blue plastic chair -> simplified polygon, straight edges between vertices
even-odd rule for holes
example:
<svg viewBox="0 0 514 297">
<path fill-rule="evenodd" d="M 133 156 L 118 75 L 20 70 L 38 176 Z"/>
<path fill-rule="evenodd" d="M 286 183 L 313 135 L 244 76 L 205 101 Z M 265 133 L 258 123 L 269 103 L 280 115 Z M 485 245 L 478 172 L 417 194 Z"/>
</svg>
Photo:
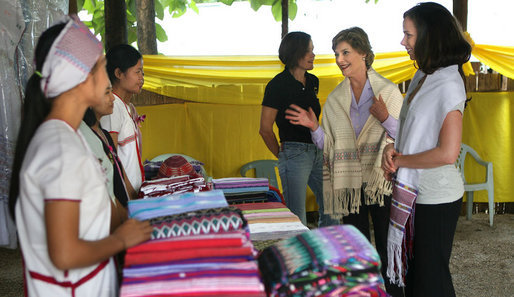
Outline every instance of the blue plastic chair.
<svg viewBox="0 0 514 297">
<path fill-rule="evenodd" d="M 246 177 L 246 172 L 252 169 L 255 169 L 255 176 L 259 178 L 268 178 L 270 185 L 278 189 L 278 184 L 275 169 L 275 167 L 278 167 L 278 160 L 257 160 L 248 163 L 242 166 L 240 170 L 241 177 Z"/>
<path fill-rule="evenodd" d="M 477 152 L 467 145 L 462 143 L 460 153 L 458 158 L 456 162 L 456 165 L 460 172 L 464 182 L 464 189 L 467 194 L 467 219 L 470 220 L 472 215 L 473 197 L 474 191 L 487 190 L 488 194 L 488 198 L 489 220 L 490 226 L 493 226 L 494 206 L 494 189 L 493 170 L 493 166 L 492 162 L 488 162 L 481 159 Z M 464 171 L 465 159 L 467 154 L 470 154 L 477 163 L 485 167 L 486 171 L 485 178 L 485 182 L 481 183 L 477 183 L 471 184 L 466 182 Z"/>
</svg>

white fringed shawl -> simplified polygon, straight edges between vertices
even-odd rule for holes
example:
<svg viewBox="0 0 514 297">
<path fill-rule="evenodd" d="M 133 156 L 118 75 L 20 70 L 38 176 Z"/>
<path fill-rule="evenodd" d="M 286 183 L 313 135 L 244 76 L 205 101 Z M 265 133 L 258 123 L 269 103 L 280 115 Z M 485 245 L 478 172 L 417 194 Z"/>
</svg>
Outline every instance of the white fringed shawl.
<svg viewBox="0 0 514 297">
<path fill-rule="evenodd" d="M 344 79 L 329 95 L 323 109 L 322 126 L 325 134 L 324 149 L 323 182 L 324 204 L 325 213 L 331 215 L 336 219 L 352 213 L 358 213 L 361 200 L 361 186 L 366 183 L 365 191 L 367 198 L 365 202 L 367 205 L 376 204 L 383 205 L 384 195 L 390 195 L 392 191 L 391 183 L 384 179 L 381 167 L 381 153 L 387 141 L 386 132 L 379 121 L 370 114 L 357 140 L 355 136 L 355 132 L 350 117 L 350 108 L 352 98 L 349 79 Z M 374 69 L 369 69 L 367 74 L 374 94 L 377 98 L 381 95 L 387 107 L 388 111 L 394 118 L 398 118 L 403 98 L 397 86 L 377 73 Z"/>
</svg>

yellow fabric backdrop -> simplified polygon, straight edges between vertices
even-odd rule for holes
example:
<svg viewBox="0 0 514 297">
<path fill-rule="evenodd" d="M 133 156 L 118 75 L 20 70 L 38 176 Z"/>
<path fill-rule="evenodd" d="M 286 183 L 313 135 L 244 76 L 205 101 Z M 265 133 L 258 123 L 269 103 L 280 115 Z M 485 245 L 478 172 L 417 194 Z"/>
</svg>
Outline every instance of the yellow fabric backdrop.
<svg viewBox="0 0 514 297">
<path fill-rule="evenodd" d="M 261 103 L 265 87 L 269 80 L 282 71 L 284 67 L 276 56 L 229 56 L 207 57 L 171 57 L 150 55 L 144 57 L 145 84 L 143 89 L 167 96 L 195 102 L 226 104 L 252 104 L 257 105 Z M 394 82 L 398 83 L 410 79 L 416 71 L 406 52 L 395 52 L 391 53 L 377 54 L 373 66 L 377 71 Z M 323 104 L 328 95 L 343 78 L 340 70 L 337 66 L 333 55 L 318 55 L 315 60 L 315 66 L 313 72 L 320 80 L 320 87 L 318 96 Z"/>
<path fill-rule="evenodd" d="M 143 139 L 143 159 L 150 159 L 162 153 L 182 153 L 193 157 L 205 163 L 208 174 L 216 178 L 238 176 L 240 167 L 247 162 L 259 159 L 275 159 L 258 135 L 261 105 L 244 105 L 192 103 L 174 104 L 136 107 L 139 113 L 148 115 L 142 127 Z M 463 142 L 473 147 L 485 161 L 493 161 L 495 185 L 495 202 L 512 202 L 514 198 L 510 191 L 514 169 L 514 161 L 512 155 L 514 144 L 512 134 L 514 130 L 514 123 L 510 117 L 514 112 L 514 92 L 501 92 L 497 93 L 469 93 L 473 98 L 466 109 L 464 116 Z M 467 160 L 466 169 L 470 181 L 476 181 L 481 171 Z M 475 202 L 486 202 L 488 198 L 484 190 L 476 195 Z M 310 197 L 308 210 L 315 210 L 314 200 Z"/>
<path fill-rule="evenodd" d="M 468 93 L 472 98 L 467 107 L 464 113 L 463 126 L 463 135 L 462 142 L 467 144 L 474 148 L 483 160 L 493 162 L 493 166 L 495 202 L 514 202 L 514 196 L 511 190 L 513 184 L 514 162 L 513 154 L 514 148 L 514 137 L 513 139 L 514 125 L 513 117 L 514 111 L 514 92 L 506 92 L 482 93 Z M 468 182 L 484 182 L 485 169 L 473 162 L 469 156 L 466 161 L 465 169 Z M 487 191 L 481 191 L 474 195 L 474 202 L 487 202 Z"/>
</svg>

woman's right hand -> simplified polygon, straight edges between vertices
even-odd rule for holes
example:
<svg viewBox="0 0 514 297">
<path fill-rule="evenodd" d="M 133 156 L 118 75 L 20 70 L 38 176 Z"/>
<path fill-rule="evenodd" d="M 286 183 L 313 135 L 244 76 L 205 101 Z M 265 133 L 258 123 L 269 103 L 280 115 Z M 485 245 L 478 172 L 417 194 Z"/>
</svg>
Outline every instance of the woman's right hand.
<svg viewBox="0 0 514 297">
<path fill-rule="evenodd" d="M 126 221 L 114 231 L 113 236 L 114 236 L 123 243 L 124 249 L 126 249 L 148 240 L 151 238 L 152 227 L 148 221 L 139 221 L 135 219 L 129 219 Z"/>
<path fill-rule="evenodd" d="M 285 111 L 286 115 L 285 117 L 291 124 L 304 126 L 308 128 L 314 132 L 319 126 L 318 120 L 313 110 L 309 107 L 308 111 L 295 104 L 291 104 L 287 110 Z"/>
<path fill-rule="evenodd" d="M 402 155 L 397 151 L 395 150 L 394 145 L 395 144 L 390 143 L 385 146 L 383 152 L 382 158 L 382 162 L 381 166 L 384 172 L 384 176 L 386 180 L 391 181 L 392 180 L 392 176 L 397 170 L 398 169 L 394 163 L 393 159 L 395 156 Z"/>
</svg>

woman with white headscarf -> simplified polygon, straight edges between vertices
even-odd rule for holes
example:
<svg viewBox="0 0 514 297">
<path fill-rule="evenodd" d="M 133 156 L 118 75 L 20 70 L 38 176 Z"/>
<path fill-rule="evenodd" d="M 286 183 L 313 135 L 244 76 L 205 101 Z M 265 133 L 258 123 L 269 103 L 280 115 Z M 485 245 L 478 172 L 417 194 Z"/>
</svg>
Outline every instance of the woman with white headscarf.
<svg viewBox="0 0 514 297">
<path fill-rule="evenodd" d="M 117 296 L 116 276 L 113 255 L 150 238 L 151 227 L 148 222 L 128 220 L 109 235 L 109 224 L 111 213 L 110 200 L 103 172 L 98 161 L 88 147 L 82 134 L 77 130 L 87 107 L 98 104 L 102 99 L 109 83 L 105 67 L 102 45 L 89 30 L 77 17 L 72 16 L 46 30 L 39 38 L 35 54 L 35 72 L 27 83 L 21 126 L 18 138 L 10 188 L 9 207 L 15 217 L 24 263 L 27 296 Z"/>
</svg>

